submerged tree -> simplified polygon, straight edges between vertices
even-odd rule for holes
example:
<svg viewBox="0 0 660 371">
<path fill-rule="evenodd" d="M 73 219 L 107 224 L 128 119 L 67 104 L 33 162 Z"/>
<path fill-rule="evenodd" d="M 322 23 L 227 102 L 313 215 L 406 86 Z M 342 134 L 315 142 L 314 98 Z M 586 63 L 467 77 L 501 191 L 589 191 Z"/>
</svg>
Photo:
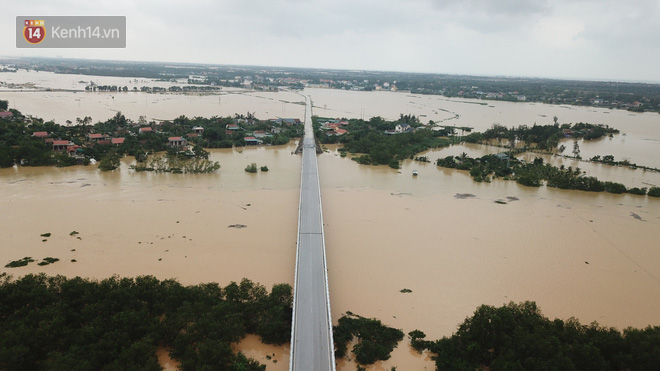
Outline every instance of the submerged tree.
<svg viewBox="0 0 660 371">
<path fill-rule="evenodd" d="M 573 150 L 572 152 L 574 156 L 574 158 L 578 159 L 582 158 L 580 156 L 580 150 L 579 145 L 577 140 L 575 140 L 573 146 Z"/>
</svg>

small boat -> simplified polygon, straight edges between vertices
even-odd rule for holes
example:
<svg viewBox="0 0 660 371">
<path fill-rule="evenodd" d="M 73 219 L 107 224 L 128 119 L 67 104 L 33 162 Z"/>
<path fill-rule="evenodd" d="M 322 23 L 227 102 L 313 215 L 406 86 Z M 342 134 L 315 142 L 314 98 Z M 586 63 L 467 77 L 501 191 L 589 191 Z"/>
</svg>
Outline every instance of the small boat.
<svg viewBox="0 0 660 371">
<path fill-rule="evenodd" d="M 418 171 L 417 170 L 413 170 L 412 173 L 413 176 L 417 176 L 418 175 Z"/>
</svg>

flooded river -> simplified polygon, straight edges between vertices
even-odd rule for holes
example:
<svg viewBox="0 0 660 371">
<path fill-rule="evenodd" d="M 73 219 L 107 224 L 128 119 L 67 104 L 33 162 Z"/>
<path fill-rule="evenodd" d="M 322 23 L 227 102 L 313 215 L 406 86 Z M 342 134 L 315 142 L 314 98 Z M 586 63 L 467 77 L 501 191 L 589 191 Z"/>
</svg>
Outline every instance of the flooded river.
<svg viewBox="0 0 660 371">
<path fill-rule="evenodd" d="M 432 339 L 448 335 L 481 304 L 501 305 L 510 301 L 535 300 L 548 318 L 576 316 L 583 324 L 593 321 L 618 328 L 660 325 L 660 200 L 646 197 L 524 187 L 512 182 L 474 183 L 467 173 L 406 160 L 399 171 L 381 166 L 363 166 L 340 156 L 333 145 L 319 159 L 333 319 L 348 311 L 378 319 L 405 332 L 420 328 Z M 0 222 L 4 236 L 0 254 L 0 266 L 25 256 L 60 258 L 56 264 L 0 270 L 16 275 L 39 272 L 99 278 L 151 274 L 163 279 L 176 278 L 186 285 L 214 281 L 223 284 L 246 277 L 270 287 L 273 283 L 293 283 L 301 158 L 292 154 L 295 145 L 210 151 L 222 167 L 217 174 L 194 175 L 135 173 L 128 169 L 128 158 L 117 172 L 101 173 L 94 167 L 0 169 Z M 448 100 L 442 97 L 412 96 L 405 93 L 362 93 L 310 89 L 318 115 L 357 117 L 378 114 L 392 119 L 400 113 L 426 114 L 433 121 L 452 114 L 435 109 L 442 107 L 461 116 L 448 122 L 484 129 L 496 122 L 515 124 L 550 123 L 554 114 L 563 122 L 576 121 L 611 124 L 628 134 L 581 145 L 582 153 L 626 155 L 639 164 L 660 167 L 660 115 L 532 104 L 492 103 L 493 107 Z M 71 103 L 74 93 L 1 93 L 0 100 L 9 94 L 21 111 L 45 117 L 72 117 L 89 115 L 88 110 Z M 303 99 L 292 93 L 229 94 L 237 99 L 235 106 L 222 96 L 223 114 L 286 110 L 286 116 L 303 117 L 296 110 L 304 106 L 280 101 Z M 208 116 L 219 96 L 200 97 L 138 94 L 129 99 L 169 99 L 171 107 L 154 103 L 153 117 L 173 118 L 181 114 Z M 546 160 L 578 167 L 604 180 L 620 181 L 629 186 L 660 185 L 659 174 L 557 158 Z M 266 348 L 251 336 L 237 347 L 275 370 L 288 370 L 288 346 Z M 390 360 L 369 369 L 434 369 L 427 356 L 414 354 L 404 340 Z M 464 145 L 428 151 L 430 160 L 464 152 L 476 156 L 499 151 L 495 147 Z M 268 166 L 268 173 L 248 174 L 242 169 L 251 162 Z M 126 101 L 115 106 L 125 112 L 144 115 L 137 102 L 133 109 Z M 69 105 L 41 106 L 40 94 Z M 101 105 L 91 104 L 94 119 L 103 119 Z M 341 360 L 339 370 L 353 370 L 356 366 Z M 98 94 L 75 93 L 90 99 Z M 412 169 L 418 170 L 419 177 L 411 177 Z M 405 287 L 412 293 L 399 293 Z"/>
</svg>

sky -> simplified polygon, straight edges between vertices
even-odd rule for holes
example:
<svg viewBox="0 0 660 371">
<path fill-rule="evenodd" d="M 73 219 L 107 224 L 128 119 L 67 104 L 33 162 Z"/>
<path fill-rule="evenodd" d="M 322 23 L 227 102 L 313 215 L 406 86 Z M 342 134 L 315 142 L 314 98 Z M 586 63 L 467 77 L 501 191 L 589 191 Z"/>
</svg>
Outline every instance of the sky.
<svg viewBox="0 0 660 371">
<path fill-rule="evenodd" d="M 565 78 L 573 79 L 660 82 L 660 0 L 291 0 L 113 0 L 100 2 L 85 0 L 0 0 L 0 56 L 34 56 L 122 60 L 203 63 L 439 73 L 477 75 Z M 123 49 L 18 49 L 15 45 L 15 16 L 118 15 L 127 17 L 127 47 Z"/>
</svg>

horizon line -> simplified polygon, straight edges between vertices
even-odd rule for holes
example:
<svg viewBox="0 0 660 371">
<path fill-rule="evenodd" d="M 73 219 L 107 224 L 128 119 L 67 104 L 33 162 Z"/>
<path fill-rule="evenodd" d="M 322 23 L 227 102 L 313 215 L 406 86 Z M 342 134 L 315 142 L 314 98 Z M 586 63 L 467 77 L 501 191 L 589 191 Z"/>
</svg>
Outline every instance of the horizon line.
<svg viewBox="0 0 660 371">
<path fill-rule="evenodd" d="M 219 63 L 197 62 L 160 61 L 152 60 L 138 60 L 104 59 L 79 57 L 47 56 L 24 56 L 0 55 L 0 59 L 6 58 L 17 59 L 42 59 L 65 60 L 73 60 L 109 62 L 131 63 L 171 64 L 178 65 L 226 67 L 272 68 L 329 71 L 335 71 L 375 73 L 394 73 L 420 75 L 432 75 L 466 77 L 487 78 L 518 79 L 568 81 L 593 82 L 613 82 L 618 83 L 641 84 L 660 85 L 660 81 L 650 80 L 624 79 L 602 78 L 564 77 L 552 76 L 554 77 L 495 74 L 474 74 L 464 73 L 405 71 L 356 68 L 311 67 L 271 65 L 251 64 L 225 64 Z"/>
</svg>

